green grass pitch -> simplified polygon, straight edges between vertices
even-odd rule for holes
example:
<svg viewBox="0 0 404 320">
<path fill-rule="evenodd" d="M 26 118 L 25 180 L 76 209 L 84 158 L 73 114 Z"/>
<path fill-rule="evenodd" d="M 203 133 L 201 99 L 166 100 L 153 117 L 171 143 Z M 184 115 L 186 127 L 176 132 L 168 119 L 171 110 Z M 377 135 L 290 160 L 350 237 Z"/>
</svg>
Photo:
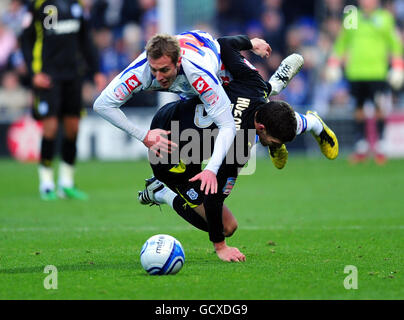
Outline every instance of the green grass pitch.
<svg viewBox="0 0 404 320">
<path fill-rule="evenodd" d="M 90 194 L 90 200 L 85 202 L 62 200 L 48 203 L 40 200 L 37 191 L 37 172 L 35 164 L 20 164 L 10 160 L 0 160 L 0 299 L 234 299 L 238 300 L 297 299 L 404 299 L 404 160 L 392 160 L 383 168 L 371 163 L 351 167 L 343 157 L 331 162 L 323 158 L 304 158 L 292 154 L 286 167 L 282 170 L 275 169 L 269 160 L 258 160 L 256 174 L 249 176 L 241 176 L 226 203 L 239 221 L 239 229 L 228 241 L 229 245 L 238 247 L 246 256 L 246 263 L 224 263 L 217 258 L 207 234 L 190 226 L 165 205 L 160 213 L 158 207 L 142 207 L 134 197 L 152 171 L 146 162 L 87 162 L 77 164 L 77 184 Z M 183 269 L 175 276 L 148 276 L 140 265 L 139 252 L 146 238 L 159 233 L 167 233 L 179 239 L 185 250 L 186 260 Z M 53 264 L 58 270 L 58 289 L 44 289 L 44 267 Z M 350 265 L 357 267 L 358 288 L 347 290 L 344 286 L 344 279 L 353 274 L 344 272 L 344 268 Z"/>
</svg>

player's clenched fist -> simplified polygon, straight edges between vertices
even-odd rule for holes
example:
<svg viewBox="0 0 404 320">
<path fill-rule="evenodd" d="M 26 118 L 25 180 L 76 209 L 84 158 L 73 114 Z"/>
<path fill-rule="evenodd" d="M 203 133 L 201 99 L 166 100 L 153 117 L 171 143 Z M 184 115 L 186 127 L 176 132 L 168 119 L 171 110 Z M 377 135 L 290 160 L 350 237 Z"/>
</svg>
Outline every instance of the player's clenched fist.
<svg viewBox="0 0 404 320">
<path fill-rule="evenodd" d="M 269 58 L 270 55 L 272 51 L 272 49 L 268 43 L 265 40 L 257 38 L 253 38 L 255 39 L 251 39 L 252 49 L 253 52 L 263 58 Z"/>
</svg>

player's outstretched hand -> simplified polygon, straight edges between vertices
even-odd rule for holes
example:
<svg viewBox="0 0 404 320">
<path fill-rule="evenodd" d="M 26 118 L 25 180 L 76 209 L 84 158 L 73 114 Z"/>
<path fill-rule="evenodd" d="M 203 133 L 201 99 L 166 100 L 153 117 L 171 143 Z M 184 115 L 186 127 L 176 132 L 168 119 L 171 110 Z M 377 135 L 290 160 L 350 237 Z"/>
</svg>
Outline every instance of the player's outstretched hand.
<svg viewBox="0 0 404 320">
<path fill-rule="evenodd" d="M 259 38 L 254 38 L 250 40 L 253 48 L 252 49 L 253 52 L 263 58 L 269 58 L 270 54 L 271 56 L 272 49 L 268 43 L 264 40 Z"/>
<path fill-rule="evenodd" d="M 211 194 L 217 193 L 218 185 L 216 175 L 214 172 L 205 169 L 201 172 L 193 177 L 193 178 L 189 179 L 190 182 L 193 182 L 199 180 L 201 181 L 201 185 L 200 190 L 203 191 L 205 190 L 205 194 L 208 195 L 210 191 Z"/>
<path fill-rule="evenodd" d="M 238 248 L 232 247 L 227 246 L 224 240 L 223 242 L 214 244 L 215 248 L 215 250 L 218 256 L 222 261 L 231 262 L 243 262 L 246 260 L 245 255 L 240 252 Z"/>
<path fill-rule="evenodd" d="M 162 152 L 165 153 L 172 153 L 178 146 L 177 144 L 167 139 L 167 137 L 170 133 L 170 131 L 168 131 L 160 129 L 152 129 L 154 130 L 149 130 L 144 140 L 143 141 L 144 145 L 152 151 L 158 156 L 161 158 L 163 157 Z"/>
</svg>

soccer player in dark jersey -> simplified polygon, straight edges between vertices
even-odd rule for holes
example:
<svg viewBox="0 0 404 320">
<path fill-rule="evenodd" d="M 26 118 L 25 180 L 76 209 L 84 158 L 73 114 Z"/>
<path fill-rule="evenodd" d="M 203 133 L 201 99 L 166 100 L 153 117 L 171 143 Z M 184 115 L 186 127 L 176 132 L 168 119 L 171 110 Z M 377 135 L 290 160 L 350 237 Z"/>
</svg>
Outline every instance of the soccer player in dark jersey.
<svg viewBox="0 0 404 320">
<path fill-rule="evenodd" d="M 35 118 L 41 120 L 43 125 L 43 134 L 41 143 L 39 171 L 39 187 L 40 195 L 43 200 L 56 200 L 58 196 L 86 200 L 87 195 L 76 187 L 74 180 L 74 169 L 76 157 L 76 142 L 82 105 L 81 95 L 82 85 L 81 79 L 83 75 L 81 71 L 84 60 L 87 65 L 89 74 L 93 76 L 98 90 L 102 90 L 106 83 L 105 76 L 98 70 L 98 56 L 92 41 L 88 24 L 84 14 L 82 5 L 76 0 L 35 0 L 30 3 L 25 28 L 21 37 L 21 46 L 35 95 L 33 111 Z M 52 165 L 55 152 L 57 134 L 59 125 L 63 125 L 64 129 L 61 150 L 61 161 L 59 166 L 58 191 L 55 187 Z"/>
<path fill-rule="evenodd" d="M 139 193 L 139 201 L 143 204 L 168 204 L 182 217 L 196 227 L 209 233 L 209 238 L 213 243 L 218 257 L 225 261 L 245 261 L 245 256 L 237 249 L 226 245 L 225 236 L 231 236 L 237 228 L 237 222 L 231 212 L 223 203 L 232 190 L 240 170 L 248 161 L 252 146 L 256 143 L 256 134 L 263 146 L 268 146 L 269 150 L 279 150 L 285 143 L 293 140 L 297 131 L 297 117 L 293 109 L 284 101 L 267 101 L 268 94 L 271 90 L 253 66 L 240 55 L 239 51 L 251 48 L 250 40 L 243 36 L 225 37 L 218 40 L 221 46 L 223 62 L 233 76 L 233 80 L 224 88 L 233 105 L 232 112 L 237 128 L 237 134 L 233 145 L 218 172 L 218 193 L 205 195 L 199 181 L 191 178 L 201 171 L 201 162 L 209 156 L 203 148 L 211 137 L 205 133 L 215 129 L 214 125 L 202 112 L 199 99 L 170 103 L 159 110 L 153 119 L 150 129 L 159 128 L 171 131 L 171 139 L 179 145 L 179 150 L 192 149 L 192 154 L 180 152 L 180 157 L 176 159 L 174 154 L 168 156 L 165 163 L 159 162 L 149 154 L 154 177 L 146 181 L 146 189 Z M 318 140 L 321 149 L 326 148 L 338 154 L 338 144 L 335 134 L 318 118 L 322 126 L 320 135 L 313 134 Z M 173 132 L 188 132 L 191 139 L 175 139 Z M 191 144 L 196 135 L 203 143 Z"/>
</svg>

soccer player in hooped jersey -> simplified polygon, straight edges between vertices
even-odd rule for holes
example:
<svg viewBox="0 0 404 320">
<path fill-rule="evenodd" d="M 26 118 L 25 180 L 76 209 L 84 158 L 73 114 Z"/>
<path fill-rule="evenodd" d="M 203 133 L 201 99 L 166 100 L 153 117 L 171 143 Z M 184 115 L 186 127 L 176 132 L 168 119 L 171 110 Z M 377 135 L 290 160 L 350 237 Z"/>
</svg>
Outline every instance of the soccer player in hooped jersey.
<svg viewBox="0 0 404 320">
<path fill-rule="evenodd" d="M 94 104 L 94 110 L 111 123 L 144 143 L 146 147 L 161 156 L 165 153 L 171 153 L 178 146 L 167 139 L 168 131 L 160 129 L 144 131 L 136 127 L 124 114 L 119 108 L 133 94 L 142 90 L 168 91 L 179 94 L 182 99 L 189 99 L 196 96 L 202 101 L 206 112 L 219 129 L 212 156 L 204 170 L 191 179 L 201 181 L 201 187 L 205 194 L 217 192 L 217 183 L 216 174 L 233 141 L 236 134 L 236 128 L 230 108 L 231 103 L 222 87 L 222 80 L 230 76 L 223 67 L 220 56 L 220 47 L 217 41 L 208 33 L 200 31 L 190 31 L 177 36 L 157 35 L 150 39 L 146 46 L 146 50 L 111 82 L 96 100 Z M 270 47 L 264 40 L 254 39 L 252 51 L 264 58 L 270 55 Z M 276 88 L 285 86 L 281 79 L 274 79 L 273 90 L 276 94 Z M 298 61 L 286 71 L 290 73 L 297 72 L 300 66 Z"/>
</svg>

